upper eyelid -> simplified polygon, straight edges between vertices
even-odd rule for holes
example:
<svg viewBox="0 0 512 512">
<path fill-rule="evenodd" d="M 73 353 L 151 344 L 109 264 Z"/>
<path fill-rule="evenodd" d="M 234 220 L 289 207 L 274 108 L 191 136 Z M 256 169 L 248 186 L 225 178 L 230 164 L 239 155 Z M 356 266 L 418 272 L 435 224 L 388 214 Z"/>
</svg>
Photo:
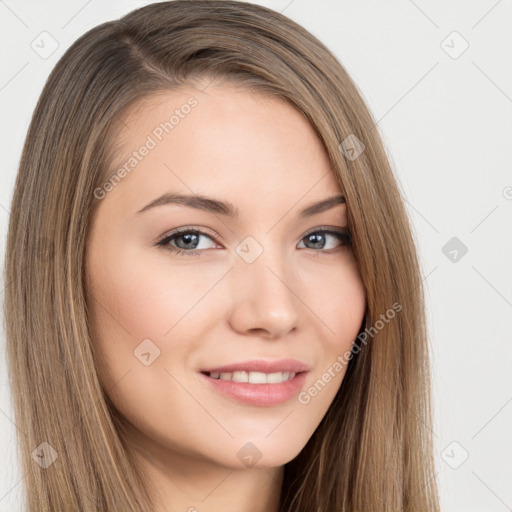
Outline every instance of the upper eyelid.
<svg viewBox="0 0 512 512">
<path fill-rule="evenodd" d="M 177 228 L 160 237 L 157 243 L 160 243 L 170 238 L 179 236 L 181 234 L 192 232 L 197 232 L 203 236 L 207 236 L 217 243 L 218 243 L 217 236 L 210 232 L 209 232 L 208 228 L 200 228 L 192 226 L 183 227 Z"/>
<path fill-rule="evenodd" d="M 189 232 L 198 232 L 206 234 L 210 236 L 215 237 L 216 236 L 210 228 L 201 227 L 197 227 L 192 225 L 173 229 L 161 237 L 162 238 L 176 234 L 184 233 Z M 348 226 L 340 227 L 329 226 L 325 225 L 322 225 L 317 227 L 309 229 L 303 236 L 319 231 L 336 231 L 341 232 L 348 231 Z"/>
<path fill-rule="evenodd" d="M 303 237 L 307 236 L 312 233 L 325 231 L 326 232 L 345 233 L 350 234 L 350 232 L 348 228 L 348 226 L 342 227 L 340 227 L 318 226 L 320 227 L 312 228 L 313 229 L 307 231 L 303 236 Z"/>
</svg>

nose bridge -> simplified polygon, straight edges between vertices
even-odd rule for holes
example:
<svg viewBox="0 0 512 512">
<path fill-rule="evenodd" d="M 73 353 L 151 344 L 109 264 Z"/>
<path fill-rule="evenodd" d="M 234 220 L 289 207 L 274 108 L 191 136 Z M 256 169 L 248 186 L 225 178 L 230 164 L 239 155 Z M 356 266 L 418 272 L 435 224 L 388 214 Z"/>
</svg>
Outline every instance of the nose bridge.
<svg viewBox="0 0 512 512">
<path fill-rule="evenodd" d="M 285 252 L 274 243 L 271 247 L 267 237 L 267 243 L 264 247 L 259 244 L 260 248 L 251 240 L 247 240 L 241 243 L 237 250 L 237 256 L 232 274 L 233 284 L 233 301 L 232 326 L 241 330 L 264 329 L 274 336 L 283 335 L 290 331 L 297 325 L 300 309 L 300 303 L 295 290 L 297 283 L 290 282 L 292 273 Z"/>
</svg>

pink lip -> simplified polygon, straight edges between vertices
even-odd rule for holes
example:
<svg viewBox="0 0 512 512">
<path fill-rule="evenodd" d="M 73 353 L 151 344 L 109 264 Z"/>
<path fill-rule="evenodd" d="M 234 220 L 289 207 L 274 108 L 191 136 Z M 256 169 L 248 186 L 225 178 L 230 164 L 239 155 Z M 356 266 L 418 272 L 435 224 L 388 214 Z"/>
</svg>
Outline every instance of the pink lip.
<svg viewBox="0 0 512 512">
<path fill-rule="evenodd" d="M 306 364 L 294 359 L 283 359 L 272 361 L 258 360 L 252 360 L 201 370 L 200 371 L 204 373 L 206 372 L 211 373 L 215 372 L 222 373 L 231 373 L 237 371 L 250 371 L 266 373 L 285 372 L 292 372 L 297 373 L 310 371 L 310 367 Z"/>
<path fill-rule="evenodd" d="M 303 386 L 306 376 L 310 369 L 308 365 L 294 359 L 283 359 L 274 361 L 252 360 L 201 370 L 201 378 L 205 379 L 215 390 L 223 395 L 234 399 L 242 403 L 267 407 L 285 402 L 296 396 Z M 282 372 L 292 372 L 296 374 L 292 379 L 281 383 L 267 384 L 257 384 L 226 381 L 210 377 L 207 373 L 232 373 L 236 371 L 271 373 Z"/>
<path fill-rule="evenodd" d="M 215 390 L 223 395 L 234 399 L 242 403 L 257 406 L 267 407 L 279 404 L 288 401 L 297 395 L 303 386 L 306 376 L 308 372 L 304 371 L 296 374 L 292 379 L 281 383 L 269 384 L 262 384 L 244 383 L 215 379 L 210 377 L 204 373 L 200 373 L 201 378 L 205 379 Z"/>
</svg>

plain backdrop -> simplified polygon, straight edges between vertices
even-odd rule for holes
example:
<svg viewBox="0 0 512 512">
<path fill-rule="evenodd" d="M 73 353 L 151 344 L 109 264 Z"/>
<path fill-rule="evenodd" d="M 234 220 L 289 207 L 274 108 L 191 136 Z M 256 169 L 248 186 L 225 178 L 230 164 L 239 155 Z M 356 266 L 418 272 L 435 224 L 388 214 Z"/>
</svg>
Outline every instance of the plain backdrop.
<svg viewBox="0 0 512 512">
<path fill-rule="evenodd" d="M 271 0 L 257 3 L 280 11 L 307 28 L 333 51 L 354 79 L 377 122 L 406 202 L 419 251 L 426 290 L 433 377 L 435 455 L 443 512 L 502 512 L 512 509 L 512 335 L 512 98 L 512 4 L 511 0 L 449 1 L 404 0 L 373 1 L 361 0 Z M 32 113 L 47 76 L 61 55 L 80 35 L 101 22 L 120 17 L 131 10 L 151 2 L 84 0 L 52 1 L 0 0 L 0 43 L 1 47 L 0 88 L 1 127 L 0 140 L 0 247 L 3 264 L 10 205 L 21 149 Z M 0 512 L 20 512 L 22 476 L 16 459 L 15 428 L 5 364 L 5 342 L 3 331 L 0 337 Z M 49 56 L 34 48 L 43 37 Z M 0 286 L 2 305 L 4 284 Z"/>
</svg>

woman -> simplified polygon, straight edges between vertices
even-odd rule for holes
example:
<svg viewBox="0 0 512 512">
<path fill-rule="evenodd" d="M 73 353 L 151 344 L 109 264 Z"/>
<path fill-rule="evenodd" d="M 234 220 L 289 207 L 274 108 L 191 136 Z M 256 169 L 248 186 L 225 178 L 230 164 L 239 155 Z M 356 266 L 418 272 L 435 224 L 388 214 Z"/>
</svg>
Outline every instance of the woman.
<svg viewBox="0 0 512 512">
<path fill-rule="evenodd" d="M 429 370 L 422 284 L 410 227 L 393 174 L 369 111 L 343 67 L 315 37 L 284 16 L 257 5 L 229 1 L 177 0 L 149 5 L 86 32 L 61 58 L 46 83 L 27 134 L 12 202 L 6 261 L 6 331 L 9 368 L 25 479 L 28 511 L 171 511 L 439 511 L 432 454 Z"/>
</svg>

